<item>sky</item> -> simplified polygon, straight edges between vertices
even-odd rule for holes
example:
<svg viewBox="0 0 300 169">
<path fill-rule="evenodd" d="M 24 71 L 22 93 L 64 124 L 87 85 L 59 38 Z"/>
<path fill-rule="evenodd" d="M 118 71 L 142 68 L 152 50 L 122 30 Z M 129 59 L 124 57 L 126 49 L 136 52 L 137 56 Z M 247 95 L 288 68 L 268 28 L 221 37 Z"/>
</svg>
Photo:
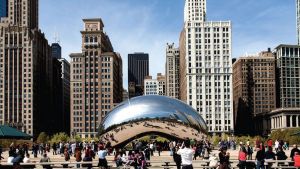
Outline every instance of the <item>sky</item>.
<svg viewBox="0 0 300 169">
<path fill-rule="evenodd" d="M 57 34 L 62 48 L 62 56 L 69 60 L 69 53 L 81 52 L 81 36 L 80 32 L 83 28 L 82 18 L 102 18 L 105 26 L 104 30 L 109 36 L 115 51 L 121 54 L 123 61 L 123 74 L 124 88 L 127 89 L 127 58 L 128 53 L 141 52 L 149 53 L 150 73 L 155 79 L 157 73 L 165 73 L 165 49 L 167 43 L 175 43 L 178 47 L 179 39 L 179 34 L 183 27 L 183 18 L 184 0 L 40 0 L 39 18 L 41 30 L 45 33 L 49 43 L 53 43 Z M 232 57 L 234 58 L 248 54 L 255 54 L 268 48 L 274 49 L 278 44 L 296 44 L 296 13 L 295 0 L 207 0 L 207 21 L 225 21 L 230 20 L 232 23 Z"/>
</svg>

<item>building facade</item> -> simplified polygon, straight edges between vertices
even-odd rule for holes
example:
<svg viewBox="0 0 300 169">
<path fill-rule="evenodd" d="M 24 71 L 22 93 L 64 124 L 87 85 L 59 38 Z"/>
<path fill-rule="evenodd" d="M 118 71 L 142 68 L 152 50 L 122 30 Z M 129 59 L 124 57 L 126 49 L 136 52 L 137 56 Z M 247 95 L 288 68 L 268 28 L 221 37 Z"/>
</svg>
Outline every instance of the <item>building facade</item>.
<svg viewBox="0 0 300 169">
<path fill-rule="evenodd" d="M 73 135 L 77 134 L 83 138 L 91 137 L 95 137 L 97 133 L 97 129 L 100 123 L 105 116 L 114 106 L 122 101 L 122 94 L 123 90 L 122 83 L 122 60 L 120 55 L 114 52 L 109 37 L 104 32 L 104 25 L 101 19 L 95 18 L 97 19 L 84 19 L 84 29 L 81 33 L 82 37 L 82 53 L 76 53 L 70 54 L 71 60 L 71 134 Z"/>
<path fill-rule="evenodd" d="M 172 44 L 167 44 L 166 49 L 166 96 L 168 96 L 174 98 L 179 99 L 179 69 L 180 57 L 179 48 L 175 48 L 174 43 Z"/>
<path fill-rule="evenodd" d="M 59 59 L 61 59 L 61 45 L 60 47 L 59 43 L 52 43 L 51 48 L 51 52 L 52 58 Z"/>
<path fill-rule="evenodd" d="M 180 64 L 184 64 L 184 66 L 180 65 L 180 67 L 185 69 L 180 71 L 181 85 L 184 89 L 180 88 L 180 99 L 185 101 L 199 112 L 206 122 L 210 133 L 232 132 L 234 130 L 233 119 L 232 73 L 231 50 L 231 21 L 220 21 L 216 22 L 212 21 L 206 21 L 206 0 L 185 0 L 184 23 L 184 29 L 181 34 L 180 43 L 180 50 L 184 49 L 180 53 Z"/>
<path fill-rule="evenodd" d="M 145 77 L 149 75 L 149 54 L 145 53 L 135 53 L 131 54 L 128 54 L 128 74 L 129 94 L 129 98 L 131 98 L 137 96 L 143 95 L 144 86 L 144 81 Z"/>
<path fill-rule="evenodd" d="M 300 112 L 300 55 L 300 46 L 296 45 L 290 45 L 282 44 L 275 48 L 276 62 L 276 105 L 277 109 L 272 110 L 268 115 L 270 121 L 270 125 L 268 127 L 271 131 L 279 129 L 296 128 L 300 126 L 300 120 L 299 116 Z"/>
<path fill-rule="evenodd" d="M 166 77 L 160 73 L 157 74 L 157 79 L 152 79 L 152 76 L 146 76 L 144 82 L 144 95 L 166 95 Z"/>
<path fill-rule="evenodd" d="M 7 17 L 8 15 L 8 0 L 0 0 L 0 5 L 1 3 L 0 10 L 0 19 L 1 21 L 1 17 Z"/>
<path fill-rule="evenodd" d="M 1 8 L 7 3 L 8 17 L 2 17 L 0 25 L 0 79 L 1 83 L 0 88 L 0 123 L 12 126 L 36 137 L 40 132 L 45 131 L 50 134 L 57 131 L 52 130 L 49 126 L 53 125 L 49 120 L 51 117 L 51 112 L 49 108 L 49 104 L 51 107 L 52 75 L 52 63 L 50 47 L 43 33 L 39 30 L 38 23 L 38 0 L 25 1 L 15 0 L 8 0 L 8 1 L 0 1 Z"/>
<path fill-rule="evenodd" d="M 152 79 L 152 76 L 146 76 L 144 80 L 144 95 L 158 95 L 158 83 L 157 79 Z"/>
<path fill-rule="evenodd" d="M 277 107 L 284 108 L 295 108 L 300 107 L 300 46 L 296 45 L 279 45 L 275 50 L 276 55 L 277 83 Z"/>
<path fill-rule="evenodd" d="M 275 109 L 276 107 L 276 80 L 275 82 L 276 74 L 275 57 L 270 50 L 266 52 L 262 52 L 258 55 L 244 56 L 238 58 L 233 65 L 233 91 L 234 113 L 235 133 L 243 135 L 250 134 L 268 134 L 266 133 L 257 133 L 262 126 L 258 126 L 262 124 L 261 120 L 254 120 L 256 117 L 260 117 Z M 259 124 L 253 123 L 248 123 L 249 119 L 251 119 L 255 122 L 259 122 Z"/>
<path fill-rule="evenodd" d="M 51 47 L 52 61 L 53 68 L 52 77 L 53 86 L 52 95 L 52 100 L 53 104 L 52 109 L 52 116 L 56 117 L 48 120 L 54 121 L 51 123 L 56 124 L 51 128 L 56 128 L 56 131 L 68 133 L 70 133 L 70 64 L 66 59 L 62 58 L 61 57 L 61 46 L 57 43 L 52 43 Z"/>
</svg>

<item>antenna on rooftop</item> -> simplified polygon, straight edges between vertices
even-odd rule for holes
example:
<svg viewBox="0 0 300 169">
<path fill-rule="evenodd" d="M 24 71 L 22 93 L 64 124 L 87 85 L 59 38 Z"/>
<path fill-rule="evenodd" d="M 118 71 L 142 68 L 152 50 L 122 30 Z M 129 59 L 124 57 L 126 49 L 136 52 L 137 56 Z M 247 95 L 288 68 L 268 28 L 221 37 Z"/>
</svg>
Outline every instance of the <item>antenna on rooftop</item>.
<svg viewBox="0 0 300 169">
<path fill-rule="evenodd" d="M 54 37 L 54 43 L 58 43 L 59 44 L 60 43 L 59 34 L 56 29 L 56 28 L 55 26 Z"/>
</svg>

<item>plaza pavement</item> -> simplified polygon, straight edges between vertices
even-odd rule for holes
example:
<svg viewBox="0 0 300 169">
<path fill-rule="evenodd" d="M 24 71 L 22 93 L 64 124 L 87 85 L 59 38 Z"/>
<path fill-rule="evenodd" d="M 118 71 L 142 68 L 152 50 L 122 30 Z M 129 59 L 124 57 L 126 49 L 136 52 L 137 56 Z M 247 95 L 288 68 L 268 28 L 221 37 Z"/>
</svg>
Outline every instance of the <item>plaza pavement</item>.
<svg viewBox="0 0 300 169">
<path fill-rule="evenodd" d="M 148 168 L 163 168 L 162 165 L 166 163 L 164 162 L 171 162 L 171 164 L 174 164 L 172 156 L 169 155 L 169 151 L 163 151 L 159 157 L 157 152 L 154 153 L 154 156 L 152 156 L 150 161 L 152 166 Z M 64 157 L 60 155 L 52 155 L 52 150 L 48 155 L 50 158 L 51 162 L 62 162 L 64 161 Z M 228 150 L 228 151 L 230 154 L 230 160 L 237 160 L 238 154 L 238 150 Z M 201 158 L 197 158 L 199 159 L 193 161 L 194 168 L 195 167 L 200 167 L 203 162 Z M 33 163 L 38 163 L 41 157 L 40 153 L 38 156 L 38 158 L 33 158 L 33 153 L 32 155 L 30 150 L 30 158 Z M 115 167 L 115 163 L 113 162 L 114 156 L 110 155 L 112 156 L 108 156 L 107 158 L 109 165 Z M 8 156 L 8 151 L 6 151 L 1 155 L 5 158 L 1 161 L 1 164 L 5 164 L 7 160 Z M 219 151 L 218 150 L 214 150 L 210 153 L 212 154 L 216 154 L 218 156 Z M 286 155 L 289 157 L 291 148 L 290 150 L 285 150 Z M 70 161 L 75 163 L 75 159 L 72 155 Z M 98 160 L 97 155 L 94 160 L 96 163 Z M 254 152 L 253 155 L 253 159 L 255 158 L 256 152 Z M 58 166 L 60 165 L 55 165 Z"/>
</svg>

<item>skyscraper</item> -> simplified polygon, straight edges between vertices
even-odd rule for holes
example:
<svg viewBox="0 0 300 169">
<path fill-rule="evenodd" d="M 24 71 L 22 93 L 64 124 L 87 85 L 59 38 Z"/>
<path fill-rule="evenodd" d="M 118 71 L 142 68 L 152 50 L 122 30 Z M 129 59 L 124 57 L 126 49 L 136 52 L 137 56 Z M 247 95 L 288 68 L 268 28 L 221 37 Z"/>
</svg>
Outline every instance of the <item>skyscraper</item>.
<svg viewBox="0 0 300 169">
<path fill-rule="evenodd" d="M 279 45 L 276 49 L 276 60 L 277 78 L 276 83 L 277 81 L 277 107 L 284 108 L 299 108 L 300 106 L 300 46 L 296 45 Z"/>
<path fill-rule="evenodd" d="M 277 109 L 273 110 L 268 113 L 269 117 L 269 123 L 268 129 L 273 130 L 292 128 L 300 127 L 300 66 L 300 46 L 296 45 L 290 45 L 282 44 L 275 48 L 276 62 L 276 103 Z"/>
<path fill-rule="evenodd" d="M 174 43 L 172 44 L 167 44 L 166 49 L 166 95 L 173 98 L 179 99 L 179 63 L 180 61 L 179 48 L 175 48 Z"/>
<path fill-rule="evenodd" d="M 123 86 L 122 85 L 122 60 L 120 55 L 114 52 L 109 37 L 104 32 L 104 25 L 101 19 L 96 18 L 94 19 L 83 19 L 84 25 L 84 29 L 81 33 L 82 37 L 82 53 L 76 53 L 70 54 L 71 60 L 71 134 L 77 134 L 84 138 L 93 137 L 97 135 L 99 124 L 108 112 L 114 108 L 114 106 L 122 101 Z"/>
<path fill-rule="evenodd" d="M 218 132 L 229 132 L 233 131 L 233 119 L 232 86 L 232 73 L 231 50 L 231 21 L 206 21 L 206 0 L 185 0 L 184 21 L 184 29 L 181 34 L 180 39 L 180 83 L 180 98 L 196 109 L 205 120 L 208 126 L 209 132 L 215 133 Z"/>
<path fill-rule="evenodd" d="M 0 0 L 0 18 L 3 17 L 7 17 L 8 15 L 8 0 Z"/>
<path fill-rule="evenodd" d="M 8 17 L 2 18 L 0 25 L 0 41 L 1 45 L 0 56 L 0 79 L 1 83 L 0 88 L 0 124 L 8 124 L 36 137 L 41 131 L 46 131 L 50 134 L 57 131 L 55 131 L 48 126 L 54 125 L 50 123 L 51 113 L 49 107 L 51 103 L 52 80 L 51 76 L 52 72 L 52 63 L 50 47 L 44 35 L 38 28 L 38 0 L 23 1 L 19 0 L 8 0 Z M 1 1 L 1 8 L 2 6 L 4 1 Z"/>
<path fill-rule="evenodd" d="M 128 77 L 129 91 L 129 95 L 130 99 L 132 97 L 143 95 L 143 92 L 144 78 L 149 75 L 149 55 L 146 53 L 134 53 L 132 54 L 128 54 Z"/>
<path fill-rule="evenodd" d="M 61 45 L 60 47 L 59 43 L 52 43 L 51 48 L 51 54 L 53 58 L 57 59 L 61 59 Z"/>
<path fill-rule="evenodd" d="M 276 108 L 276 84 L 275 79 L 276 75 L 275 70 L 276 69 L 275 62 L 275 57 L 270 50 L 265 52 L 262 52 L 258 55 L 245 56 L 239 57 L 237 61 L 233 65 L 233 87 L 234 115 L 235 119 L 236 133 L 245 135 L 250 134 L 268 134 L 266 133 L 258 133 L 258 129 L 256 122 L 260 122 L 259 126 L 264 123 L 256 117 L 263 116 L 267 113 Z M 248 123 L 249 119 L 253 119 L 253 123 Z"/>
<path fill-rule="evenodd" d="M 52 64 L 53 68 L 52 75 L 52 88 L 53 86 L 52 95 L 52 100 L 53 106 L 51 106 L 52 117 L 53 116 L 57 118 L 54 118 L 48 120 L 50 121 L 54 121 L 51 123 L 57 124 L 52 127 L 52 128 L 56 128 L 57 131 L 62 132 L 69 133 L 70 131 L 70 76 L 70 63 L 65 59 L 61 58 L 61 46 L 57 43 L 52 43 L 51 47 L 52 59 Z"/>
</svg>

